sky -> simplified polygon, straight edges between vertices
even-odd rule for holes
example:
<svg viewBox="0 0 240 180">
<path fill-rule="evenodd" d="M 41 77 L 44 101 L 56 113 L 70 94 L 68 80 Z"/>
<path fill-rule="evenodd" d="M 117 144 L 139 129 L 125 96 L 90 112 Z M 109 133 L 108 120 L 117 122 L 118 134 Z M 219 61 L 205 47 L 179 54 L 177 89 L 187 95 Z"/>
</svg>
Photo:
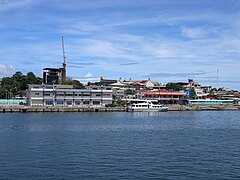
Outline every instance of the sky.
<svg viewBox="0 0 240 180">
<path fill-rule="evenodd" d="M 0 0 L 0 77 L 9 76 L 18 70 L 25 74 L 31 71 L 38 76 L 42 76 L 42 69 L 46 67 L 60 67 L 63 60 L 62 54 L 61 37 L 64 36 L 66 57 L 67 57 L 67 76 L 80 80 L 81 82 L 98 81 L 100 76 L 109 79 L 150 79 L 161 83 L 174 82 L 187 82 L 189 77 L 205 86 L 210 85 L 214 87 L 224 87 L 228 89 L 240 90 L 240 0 L 130 0 L 12 0 Z"/>
</svg>

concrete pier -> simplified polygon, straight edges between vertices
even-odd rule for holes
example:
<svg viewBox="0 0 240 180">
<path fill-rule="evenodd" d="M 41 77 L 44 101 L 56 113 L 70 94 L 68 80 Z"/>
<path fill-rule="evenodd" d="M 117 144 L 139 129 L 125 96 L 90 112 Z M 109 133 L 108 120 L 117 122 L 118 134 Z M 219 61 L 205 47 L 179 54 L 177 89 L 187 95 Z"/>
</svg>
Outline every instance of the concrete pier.
<svg viewBox="0 0 240 180">
<path fill-rule="evenodd" d="M 124 112 L 128 111 L 127 107 L 112 107 L 114 108 L 108 107 L 60 107 L 54 106 L 50 107 L 38 106 L 40 107 L 28 106 L 1 106 L 0 109 L 0 113 L 19 113 L 38 112 Z M 201 111 L 220 110 L 240 110 L 240 105 L 180 105 L 174 104 L 176 105 L 168 105 L 169 109 L 169 111 Z"/>
<path fill-rule="evenodd" d="M 0 107 L 0 113 L 12 113 L 19 112 L 23 113 L 32 112 L 115 112 L 121 112 L 126 111 L 128 110 L 124 107 L 116 107 L 112 108 L 102 107 L 40 107 L 22 106 L 3 106 L 5 107 Z"/>
</svg>

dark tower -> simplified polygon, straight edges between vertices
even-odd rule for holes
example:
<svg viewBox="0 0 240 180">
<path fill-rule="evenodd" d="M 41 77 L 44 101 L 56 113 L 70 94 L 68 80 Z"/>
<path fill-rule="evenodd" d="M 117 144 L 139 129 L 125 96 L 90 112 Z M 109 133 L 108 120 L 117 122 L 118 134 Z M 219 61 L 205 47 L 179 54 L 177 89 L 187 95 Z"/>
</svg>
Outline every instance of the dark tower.
<svg viewBox="0 0 240 180">
<path fill-rule="evenodd" d="M 63 68 L 60 69 L 62 69 L 61 82 L 62 83 L 66 82 L 66 57 L 64 47 L 64 39 L 62 35 L 62 45 L 63 57 L 63 61 L 62 66 L 63 64 Z"/>
</svg>

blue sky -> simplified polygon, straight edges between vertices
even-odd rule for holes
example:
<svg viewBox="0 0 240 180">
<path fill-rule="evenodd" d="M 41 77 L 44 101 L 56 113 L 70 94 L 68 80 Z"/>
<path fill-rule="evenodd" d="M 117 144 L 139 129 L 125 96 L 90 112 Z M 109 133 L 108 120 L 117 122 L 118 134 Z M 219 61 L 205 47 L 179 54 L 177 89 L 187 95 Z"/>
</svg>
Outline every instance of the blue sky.
<svg viewBox="0 0 240 180">
<path fill-rule="evenodd" d="M 61 36 L 64 36 L 68 68 L 67 75 L 83 82 L 97 80 L 100 76 L 113 79 L 149 79 L 165 83 L 169 82 L 186 81 L 189 77 L 204 85 L 210 85 L 217 86 L 217 68 L 219 72 L 219 79 L 218 86 L 240 90 L 240 10 L 240 0 L 234 0 L 158 0 L 54 0 L 0 0 L 0 76 L 7 76 L 18 70 L 24 73 L 31 71 L 40 76 L 44 67 L 60 67 L 62 62 Z"/>
</svg>

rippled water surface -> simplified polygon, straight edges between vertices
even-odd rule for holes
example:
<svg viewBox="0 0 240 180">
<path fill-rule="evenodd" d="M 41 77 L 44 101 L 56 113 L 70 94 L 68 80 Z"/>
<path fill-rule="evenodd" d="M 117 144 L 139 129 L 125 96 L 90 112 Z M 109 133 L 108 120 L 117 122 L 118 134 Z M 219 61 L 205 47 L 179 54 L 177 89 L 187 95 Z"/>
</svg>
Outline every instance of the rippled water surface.
<svg viewBox="0 0 240 180">
<path fill-rule="evenodd" d="M 54 113 L 0 114 L 0 179 L 155 179 L 240 179 L 240 111 L 210 111 L 208 112 L 177 112 L 155 113 L 129 113 L 125 112 L 107 113 Z"/>
</svg>

